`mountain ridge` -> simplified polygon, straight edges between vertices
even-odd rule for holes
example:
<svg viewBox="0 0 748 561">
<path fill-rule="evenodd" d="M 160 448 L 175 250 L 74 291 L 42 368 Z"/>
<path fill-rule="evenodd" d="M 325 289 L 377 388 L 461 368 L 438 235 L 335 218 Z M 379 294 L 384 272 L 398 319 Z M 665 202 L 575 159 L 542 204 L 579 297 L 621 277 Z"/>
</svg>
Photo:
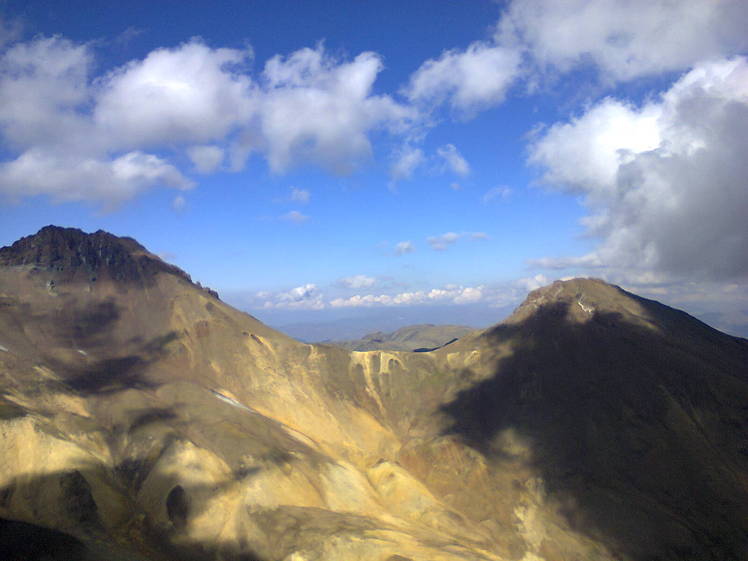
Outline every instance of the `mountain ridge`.
<svg viewBox="0 0 748 561">
<path fill-rule="evenodd" d="M 224 304 L 168 268 L 158 268 L 145 283 L 107 275 L 93 284 L 83 262 L 51 290 L 60 270 L 27 262 L 0 267 L 0 530 L 18 522 L 65 533 L 94 559 L 180 559 L 242 561 L 388 561 L 689 560 L 730 561 L 748 556 L 748 514 L 748 373 L 748 341 L 719 333 L 681 312 L 598 281 L 569 280 L 532 292 L 508 320 L 429 353 L 386 351 L 349 352 L 332 346 L 303 344 Z"/>
<path fill-rule="evenodd" d="M 9 266 L 25 266 L 35 270 L 44 269 L 55 272 L 54 279 L 58 282 L 71 282 L 75 280 L 85 280 L 96 283 L 101 275 L 116 281 L 143 284 L 149 283 L 151 278 L 160 272 L 170 273 L 218 297 L 218 293 L 193 282 L 190 276 L 181 269 L 164 261 L 148 251 L 133 238 L 115 236 L 103 230 L 88 234 L 79 229 L 49 225 L 42 228 L 35 234 L 24 237 L 9 246 L 0 248 L 0 265 Z"/>
</svg>

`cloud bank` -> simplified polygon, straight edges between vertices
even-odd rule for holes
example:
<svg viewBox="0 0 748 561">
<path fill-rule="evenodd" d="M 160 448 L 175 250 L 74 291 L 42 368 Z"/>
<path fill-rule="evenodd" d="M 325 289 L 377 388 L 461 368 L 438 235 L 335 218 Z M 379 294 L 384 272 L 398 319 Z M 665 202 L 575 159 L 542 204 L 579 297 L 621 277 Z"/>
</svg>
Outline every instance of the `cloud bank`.
<svg viewBox="0 0 748 561">
<path fill-rule="evenodd" d="M 230 170 L 241 170 L 251 152 L 263 155 L 272 171 L 281 172 L 301 163 L 317 164 L 337 173 L 348 173 L 372 155 L 368 134 L 379 128 L 397 133 L 413 118 L 414 110 L 386 95 L 372 95 L 372 86 L 383 65 L 375 53 L 362 53 L 350 61 L 338 61 L 327 54 L 321 46 L 269 59 L 259 77 L 248 73 L 251 51 L 210 47 L 197 38 L 173 48 L 157 48 L 141 60 L 135 60 L 99 76 L 91 75 L 95 56 L 91 45 L 79 44 L 60 37 L 38 37 L 29 41 L 10 44 L 0 56 L 0 133 L 13 156 L 0 164 L 0 193 L 11 199 L 47 194 L 55 201 L 89 200 L 115 205 L 155 186 L 188 189 L 195 185 L 174 162 L 186 157 L 198 174 L 215 173 L 227 159 Z"/>
<path fill-rule="evenodd" d="M 748 207 L 748 190 L 745 183 L 748 173 L 748 62 L 743 56 L 700 64 L 682 77 L 656 101 L 638 107 L 612 98 L 605 99 L 569 122 L 552 125 L 531 147 L 530 162 L 545 168 L 544 181 L 559 188 L 583 194 L 590 213 L 583 222 L 588 233 L 602 240 L 595 253 L 561 265 L 581 264 L 659 272 L 666 275 L 681 276 L 694 275 L 708 279 L 728 279 L 748 276 L 748 222 L 745 218 Z"/>
</svg>

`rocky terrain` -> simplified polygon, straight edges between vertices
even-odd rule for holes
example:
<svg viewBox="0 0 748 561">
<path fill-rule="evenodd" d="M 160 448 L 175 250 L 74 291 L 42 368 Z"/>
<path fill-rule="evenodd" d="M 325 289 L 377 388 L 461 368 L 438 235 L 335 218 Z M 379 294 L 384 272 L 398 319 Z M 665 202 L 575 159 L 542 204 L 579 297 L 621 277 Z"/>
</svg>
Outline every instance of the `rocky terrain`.
<svg viewBox="0 0 748 561">
<path fill-rule="evenodd" d="M 432 351 L 454 342 L 463 336 L 473 332 L 474 328 L 456 325 L 443 325 L 424 324 L 403 327 L 391 333 L 375 332 L 366 335 L 360 339 L 355 340 L 333 341 L 329 343 L 354 351 L 389 350 L 420 352 Z"/>
<path fill-rule="evenodd" d="M 0 251 L 0 558 L 7 559 L 298 561 L 471 561 L 736 560 L 748 558 L 748 341 L 720 333 L 684 313 L 596 280 L 575 279 L 535 290 L 507 321 L 431 352 L 349 351 L 334 346 L 302 344 L 232 308 L 129 238 L 49 227 Z"/>
</svg>

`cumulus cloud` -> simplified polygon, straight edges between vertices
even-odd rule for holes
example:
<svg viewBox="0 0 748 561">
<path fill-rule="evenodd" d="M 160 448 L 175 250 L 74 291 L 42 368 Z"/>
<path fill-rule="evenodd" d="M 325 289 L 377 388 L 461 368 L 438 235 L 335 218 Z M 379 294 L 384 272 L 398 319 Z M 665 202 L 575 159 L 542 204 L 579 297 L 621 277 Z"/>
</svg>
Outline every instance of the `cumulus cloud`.
<svg viewBox="0 0 748 561">
<path fill-rule="evenodd" d="M 321 45 L 315 49 L 303 48 L 287 57 L 275 56 L 267 62 L 263 74 L 263 87 L 258 116 L 256 137 L 248 139 L 250 143 L 265 152 L 271 169 L 280 172 L 299 162 L 313 162 L 323 165 L 337 173 L 349 173 L 358 162 L 370 157 L 372 147 L 366 133 L 379 128 L 397 130 L 413 117 L 412 110 L 396 102 L 388 95 L 372 95 L 372 87 L 377 75 L 382 69 L 382 60 L 373 52 L 360 53 L 352 62 L 339 62 L 326 54 Z"/>
<path fill-rule="evenodd" d="M 220 166 L 224 158 L 224 151 L 217 146 L 205 145 L 203 146 L 194 146 L 187 149 L 188 156 L 198 172 L 205 174 L 213 172 Z"/>
<path fill-rule="evenodd" d="M 353 289 L 369 288 L 376 284 L 377 280 L 373 277 L 360 274 L 361 275 L 356 275 L 339 279 L 337 283 L 341 287 Z"/>
<path fill-rule="evenodd" d="M 500 103 L 504 98 L 507 90 L 518 75 L 521 61 L 520 51 L 486 42 L 474 42 L 466 49 L 445 51 L 438 59 L 431 59 L 422 64 L 412 76 L 404 92 L 411 101 L 418 104 L 435 105 L 446 103 L 460 114 L 471 114 L 475 111 Z"/>
<path fill-rule="evenodd" d="M 658 271 L 664 274 L 724 279 L 748 274 L 748 222 L 745 218 L 748 196 L 744 181 L 748 175 L 748 79 L 748 61 L 743 56 L 700 64 L 683 76 L 657 100 L 638 106 L 607 98 L 572 121 L 554 125 L 532 145 L 530 161 L 545 168 L 545 182 L 582 194 L 591 212 L 582 222 L 590 234 L 602 240 L 595 253 L 579 258 L 576 264 Z"/>
<path fill-rule="evenodd" d="M 409 145 L 405 145 L 398 150 L 394 155 L 393 163 L 390 168 L 390 176 L 393 181 L 397 181 L 409 179 L 417 168 L 424 163 L 424 154 L 421 149 Z"/>
<path fill-rule="evenodd" d="M 746 51 L 748 47 L 748 4 L 740 1 L 673 0 L 601 0 L 594 2 L 583 0 L 512 0 L 505 8 L 489 40 L 472 42 L 466 49 L 445 51 L 439 57 L 425 61 L 413 74 L 403 92 L 413 104 L 426 108 L 447 104 L 461 117 L 470 117 L 480 110 L 500 104 L 513 84 L 522 78 L 530 78 L 532 85 L 545 73 L 562 74 L 587 66 L 595 68 L 603 82 L 609 84 L 670 72 L 687 70 L 697 63 Z"/>
<path fill-rule="evenodd" d="M 309 309 L 311 310 L 322 309 L 326 306 L 322 295 L 315 284 L 308 283 L 283 292 L 260 292 L 255 295 L 260 302 L 262 307 L 268 309 L 272 308 L 289 309 Z"/>
<path fill-rule="evenodd" d="M 149 89 L 144 85 L 147 81 L 138 70 L 140 63 L 134 63 L 92 82 L 90 74 L 93 58 L 90 48 L 59 37 L 40 37 L 31 41 L 12 45 L 0 58 L 0 127 L 4 139 L 15 152 L 10 160 L 0 163 L 0 192 L 12 198 L 37 195 L 49 195 L 56 201 L 95 200 L 110 206 L 128 199 L 151 187 L 162 186 L 185 189 L 193 185 L 167 158 L 144 151 L 156 140 L 166 140 L 167 121 L 182 118 L 182 114 L 174 113 L 180 106 L 179 101 L 159 94 L 161 86 L 157 83 Z M 148 76 L 163 70 L 162 80 L 173 78 L 168 87 L 181 91 L 175 76 L 169 76 L 166 62 L 174 52 L 161 52 L 156 58 L 162 62 L 157 69 L 149 68 Z M 181 106 L 186 114 L 190 112 L 188 91 Z M 133 75 L 140 76 L 141 92 L 135 87 Z M 123 84 L 132 86 L 126 94 L 121 91 Z M 190 43 L 185 49 L 191 51 L 198 47 Z M 186 131 L 178 127 L 172 132 L 181 134 Z M 139 133 L 134 129 L 139 122 L 143 126 Z M 204 55 L 211 50 L 200 47 Z M 156 101 L 165 102 L 153 109 Z M 209 73 L 200 78 L 216 77 Z M 114 126 L 114 120 L 123 126 Z"/>
<path fill-rule="evenodd" d="M 460 233 L 450 232 L 446 232 L 446 233 L 436 236 L 427 237 L 427 241 L 432 248 L 437 251 L 444 251 L 458 240 L 462 238 L 466 238 L 474 240 L 484 240 L 490 238 L 485 232 L 464 232 Z"/>
<path fill-rule="evenodd" d="M 320 165 L 339 173 L 348 173 L 371 155 L 370 132 L 383 129 L 397 135 L 407 129 L 416 112 L 389 96 L 372 94 L 373 84 L 383 65 L 375 53 L 363 53 L 348 62 L 331 58 L 321 46 L 270 59 L 259 77 L 251 77 L 248 66 L 253 54 L 248 50 L 211 48 L 197 38 L 172 48 L 161 48 L 98 77 L 94 75 L 94 48 L 59 37 L 38 37 L 28 41 L 8 44 L 0 56 L 0 133 L 9 153 L 0 173 L 0 193 L 13 197 L 46 194 L 57 200 L 99 200 L 109 203 L 125 200 L 147 189 L 160 186 L 186 188 L 192 184 L 177 167 L 187 157 L 197 173 L 211 173 L 220 168 L 227 154 L 230 169 L 240 170 L 251 152 L 264 156 L 273 172 L 282 172 L 299 163 Z M 96 181 L 95 185 L 80 186 L 80 180 Z M 40 169 L 27 165 L 32 162 L 42 162 Z M 45 178 L 35 169 L 44 170 Z"/>
<path fill-rule="evenodd" d="M 484 287 L 480 286 L 474 287 L 468 287 L 452 285 L 448 285 L 443 288 L 436 288 L 429 290 L 405 292 L 394 294 L 376 294 L 356 295 L 346 298 L 337 298 L 330 301 L 330 306 L 334 308 L 352 307 L 397 306 L 420 305 L 441 302 L 457 304 L 473 303 L 482 300 Z"/>
<path fill-rule="evenodd" d="M 581 64 L 590 63 L 595 65 L 606 80 L 620 81 L 671 71 L 684 70 L 701 61 L 742 51 L 748 46 L 748 3 L 737 1 L 681 0 L 676 2 L 669 0 L 599 0 L 592 2 L 585 0 L 514 0 L 505 11 L 498 25 L 495 40 L 500 44 L 523 49 L 540 67 L 552 67 L 559 72 L 566 72 Z"/>
<path fill-rule="evenodd" d="M 49 195 L 56 202 L 95 200 L 111 205 L 124 201 L 153 186 L 164 185 L 180 189 L 189 189 L 193 185 L 176 168 L 156 156 L 139 152 L 130 152 L 110 160 L 62 155 L 42 149 L 29 149 L 13 161 L 0 163 L 0 191 L 12 199 L 43 194 Z"/>
<path fill-rule="evenodd" d="M 171 142 L 204 142 L 224 138 L 232 128 L 249 119 L 255 107 L 251 94 L 252 82 L 241 71 L 249 55 L 247 51 L 222 48 L 212 49 L 197 39 L 174 48 L 154 50 L 141 61 L 133 61 L 111 72 L 103 79 L 93 114 L 95 123 L 122 147 L 145 146 L 156 146 Z"/>
<path fill-rule="evenodd" d="M 93 59 L 88 47 L 58 37 L 36 39 L 32 42 L 15 44 L 5 51 L 0 58 L 0 122 L 4 139 L 17 149 L 46 148 L 78 145 L 91 131 L 86 122 L 81 120 L 78 109 L 90 101 L 91 94 L 88 85 L 88 78 Z"/>
<path fill-rule="evenodd" d="M 314 284 L 305 284 L 286 291 L 264 291 L 253 293 L 245 298 L 245 306 L 254 309 L 283 309 L 316 310 L 336 308 L 373 307 L 396 307 L 442 305 L 466 305 L 480 303 L 489 306 L 504 306 L 515 303 L 526 294 L 525 286 L 518 282 L 508 282 L 491 285 L 473 285 L 449 284 L 438 287 L 414 290 L 370 292 L 366 291 L 376 284 L 373 278 L 360 275 L 338 280 L 333 287 L 321 288 Z M 340 292 L 341 287 L 346 290 L 341 297 Z M 358 291 L 351 295 L 350 290 Z"/>
<path fill-rule="evenodd" d="M 542 274 L 537 274 L 531 277 L 520 278 L 516 281 L 517 285 L 523 289 L 528 292 L 535 290 L 546 285 L 552 281 L 548 277 Z"/>
<path fill-rule="evenodd" d="M 400 241 L 395 246 L 395 254 L 399 256 L 416 251 L 415 250 L 414 246 L 411 241 Z"/>
<path fill-rule="evenodd" d="M 437 149 L 437 155 L 442 158 L 447 169 L 456 175 L 465 176 L 469 175 L 470 171 L 470 166 L 469 164 L 453 144 L 447 144 Z"/>
</svg>

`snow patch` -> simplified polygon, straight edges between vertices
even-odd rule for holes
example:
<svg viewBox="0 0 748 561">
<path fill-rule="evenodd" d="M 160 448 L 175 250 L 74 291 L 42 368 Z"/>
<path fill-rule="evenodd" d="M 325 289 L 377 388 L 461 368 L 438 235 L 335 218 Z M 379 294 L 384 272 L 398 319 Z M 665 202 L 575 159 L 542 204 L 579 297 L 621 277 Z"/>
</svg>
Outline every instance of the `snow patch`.
<svg viewBox="0 0 748 561">
<path fill-rule="evenodd" d="M 592 306 L 586 306 L 586 305 L 582 303 L 581 299 L 577 300 L 577 303 L 582 310 L 586 313 L 588 314 L 592 314 L 595 310 L 596 309 Z"/>
<path fill-rule="evenodd" d="M 247 411 L 251 413 L 257 413 L 256 411 L 244 405 L 237 401 L 218 392 L 214 390 L 209 390 L 213 395 L 219 399 L 233 406 Z"/>
</svg>

